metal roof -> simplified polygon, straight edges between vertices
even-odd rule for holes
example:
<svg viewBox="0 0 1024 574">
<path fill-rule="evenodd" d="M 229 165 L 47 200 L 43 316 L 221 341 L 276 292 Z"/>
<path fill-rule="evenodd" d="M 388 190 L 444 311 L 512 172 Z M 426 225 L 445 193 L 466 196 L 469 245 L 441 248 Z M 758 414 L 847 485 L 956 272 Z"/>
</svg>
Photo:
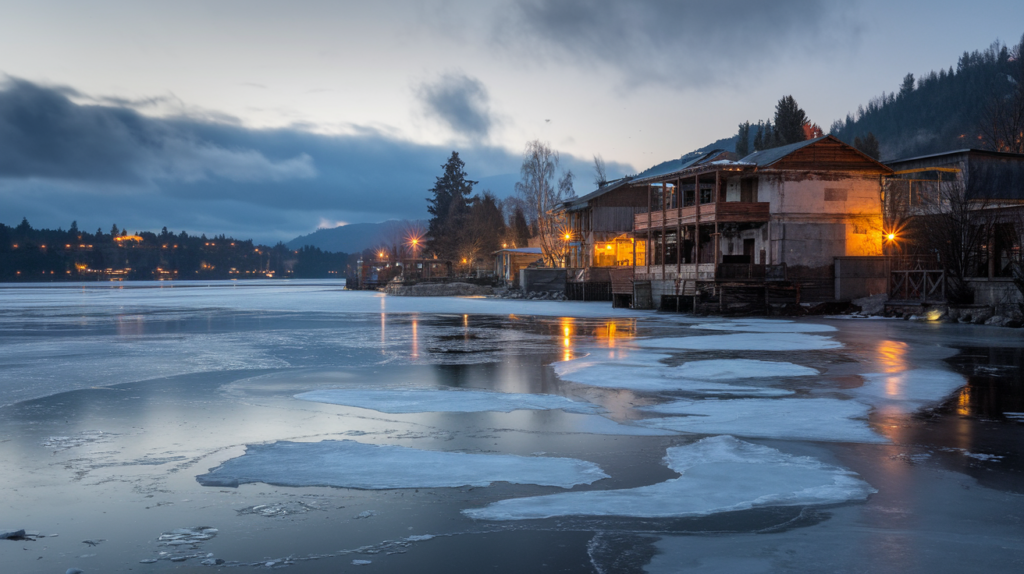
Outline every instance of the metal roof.
<svg viewBox="0 0 1024 574">
<path fill-rule="evenodd" d="M 900 163 L 955 155 L 968 153 L 981 154 L 1003 157 L 1020 159 L 1024 159 L 1024 154 L 1019 154 L 1008 152 L 1000 152 L 996 151 L 971 148 L 965 148 L 963 149 L 953 150 L 931 154 L 907 158 L 902 158 L 885 160 L 883 163 L 887 164 Z"/>
<path fill-rule="evenodd" d="M 641 181 L 666 176 L 699 165 L 707 160 L 720 154 L 726 150 L 720 149 L 716 149 L 702 154 L 688 157 L 684 156 L 678 159 L 667 161 L 652 167 L 637 175 L 633 179 L 633 183 L 637 183 Z"/>
<path fill-rule="evenodd" d="M 780 160 L 794 151 L 823 140 L 831 136 L 826 135 L 816 138 L 765 150 L 757 151 L 741 159 L 740 162 L 753 164 L 759 167 L 764 167 L 774 163 Z"/>
<path fill-rule="evenodd" d="M 603 186 L 582 196 L 568 199 L 562 202 L 562 206 L 568 210 L 572 210 L 585 207 L 586 203 L 593 199 L 619 188 L 628 183 L 632 180 L 632 176 L 627 176 L 607 183 Z"/>
<path fill-rule="evenodd" d="M 525 248 L 505 248 L 494 252 L 495 254 L 505 252 L 514 253 L 531 254 L 542 255 L 543 253 L 542 248 L 535 248 L 527 247 Z"/>
</svg>

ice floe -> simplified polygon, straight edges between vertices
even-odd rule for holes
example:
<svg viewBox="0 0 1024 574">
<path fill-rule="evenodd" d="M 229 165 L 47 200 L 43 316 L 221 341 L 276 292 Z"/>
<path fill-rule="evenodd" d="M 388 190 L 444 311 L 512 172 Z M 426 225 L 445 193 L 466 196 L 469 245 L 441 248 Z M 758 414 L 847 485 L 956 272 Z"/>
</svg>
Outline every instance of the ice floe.
<svg viewBox="0 0 1024 574">
<path fill-rule="evenodd" d="M 364 489 L 420 488 L 470 486 L 484 486 L 501 481 L 517 484 L 532 484 L 568 488 L 578 484 L 589 484 L 608 477 L 596 464 L 578 459 L 432 451 L 387 445 L 371 445 L 348 440 L 337 441 L 329 440 L 309 443 L 284 441 L 262 445 L 249 445 L 245 454 L 230 460 L 195 479 L 204 486 L 235 486 L 239 484 L 260 482 L 283 486 L 327 486 Z"/>
<path fill-rule="evenodd" d="M 864 401 L 869 402 L 881 409 L 905 413 L 912 412 L 924 406 L 940 401 L 965 384 L 966 380 L 957 373 L 936 369 L 913 369 L 892 373 L 873 373 L 863 375 L 865 382 L 863 386 L 845 391 Z"/>
<path fill-rule="evenodd" d="M 681 400 L 642 408 L 642 410 L 661 414 L 684 415 L 641 420 L 638 424 L 654 428 L 702 434 L 727 434 L 748 437 L 820 441 L 883 443 L 889 441 L 871 430 L 867 422 L 870 406 L 859 401 L 826 398 L 774 399 L 753 399 L 707 400 Z"/>
<path fill-rule="evenodd" d="M 829 325 L 814 323 L 801 323 L 779 320 L 738 320 L 699 324 L 691 327 L 695 329 L 725 331 L 733 331 L 759 333 L 801 333 L 824 332 L 833 332 L 838 329 Z"/>
<path fill-rule="evenodd" d="M 810 457 L 789 455 L 769 447 L 748 443 L 729 436 L 717 436 L 703 439 L 690 445 L 668 448 L 664 463 L 683 476 L 653 485 L 623 490 L 596 490 L 503 500 L 481 508 L 464 510 L 464 514 L 474 519 L 497 520 L 540 519 L 561 516 L 621 516 L 650 518 L 700 516 L 759 507 L 831 504 L 864 499 L 876 491 L 868 484 L 846 469 L 825 464 Z"/>
<path fill-rule="evenodd" d="M 627 343 L 646 348 L 735 351 L 780 351 L 823 350 L 841 348 L 842 344 L 828 337 L 798 333 L 772 333 L 770 337 L 760 333 L 735 333 L 724 335 L 710 335 L 645 339 L 639 339 Z"/>
<path fill-rule="evenodd" d="M 637 351 L 622 361 L 595 356 L 590 356 L 554 364 L 554 370 L 560 379 L 591 386 L 649 391 L 682 391 L 701 394 L 751 396 L 781 396 L 793 394 L 791 390 L 775 388 L 768 386 L 752 386 L 749 380 L 743 385 L 728 384 L 714 381 L 722 381 L 759 378 L 766 382 L 775 382 L 778 378 L 819 374 L 817 370 L 790 363 L 780 362 L 734 359 L 693 361 L 672 368 L 659 363 L 666 355 Z"/>
<path fill-rule="evenodd" d="M 511 412 L 515 410 L 562 410 L 575 413 L 595 413 L 604 410 L 597 406 L 555 395 L 508 393 L 453 389 L 447 390 L 409 389 L 325 389 L 296 394 L 295 399 L 369 409 L 392 414 L 430 412 Z"/>
</svg>

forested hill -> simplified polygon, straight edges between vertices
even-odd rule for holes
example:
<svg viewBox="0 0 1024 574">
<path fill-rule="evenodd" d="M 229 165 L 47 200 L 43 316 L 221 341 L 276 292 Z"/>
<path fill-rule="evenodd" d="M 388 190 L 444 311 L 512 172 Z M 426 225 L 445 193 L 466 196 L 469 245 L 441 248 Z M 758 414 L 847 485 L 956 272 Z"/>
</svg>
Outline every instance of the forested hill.
<svg viewBox="0 0 1024 574">
<path fill-rule="evenodd" d="M 996 43 L 984 51 L 965 52 L 955 67 L 932 72 L 915 80 L 912 74 L 907 75 L 897 91 L 882 94 L 831 126 L 830 133 L 850 144 L 872 132 L 878 140 L 881 159 L 896 159 L 958 149 L 987 147 L 982 134 L 986 110 L 996 98 L 1004 98 L 1017 88 L 1017 78 L 1021 76 L 1021 43 L 1011 48 Z"/>
</svg>

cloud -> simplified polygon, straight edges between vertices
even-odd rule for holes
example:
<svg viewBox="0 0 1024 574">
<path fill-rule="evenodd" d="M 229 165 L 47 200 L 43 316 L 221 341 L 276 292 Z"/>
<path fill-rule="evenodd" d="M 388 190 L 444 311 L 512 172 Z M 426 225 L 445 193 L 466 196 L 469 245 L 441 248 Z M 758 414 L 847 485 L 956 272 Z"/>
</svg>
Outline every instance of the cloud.
<svg viewBox="0 0 1024 574">
<path fill-rule="evenodd" d="M 300 128 L 258 129 L 211 120 L 209 115 L 161 118 L 147 117 L 126 106 L 78 104 L 69 99 L 70 88 L 53 88 L 10 79 L 0 92 L 0 192 L 0 223 L 16 225 L 24 215 L 35 227 L 66 227 L 75 219 L 83 229 L 109 228 L 112 222 L 132 230 L 184 229 L 190 233 L 225 234 L 271 243 L 311 232 L 322 222 L 376 222 L 392 219 L 425 219 L 426 197 L 454 148 L 406 141 L 386 130 L 353 125 L 346 135 L 324 135 Z M 499 198 L 510 194 L 522 160 L 520 152 L 477 143 L 457 147 L 470 177 L 481 182 L 477 190 L 491 189 Z M 562 153 L 562 163 L 577 173 L 588 173 L 590 163 Z M 609 172 L 625 173 L 633 168 L 609 162 Z"/>
<path fill-rule="evenodd" d="M 498 18 L 493 36 L 508 49 L 526 58 L 541 61 L 552 58 L 588 65 L 604 65 L 617 71 L 624 82 L 630 85 L 660 84 L 683 88 L 696 88 L 719 83 L 742 83 L 747 75 L 780 58 L 787 59 L 802 53 L 826 54 L 858 34 L 859 27 L 847 19 L 849 6 L 812 0 L 792 0 L 784 2 L 766 2 L 762 0 L 718 0 L 705 2 L 664 0 L 518 0 Z"/>
<path fill-rule="evenodd" d="M 428 115 L 441 121 L 458 134 L 475 139 L 485 139 L 495 122 L 489 107 L 489 96 L 484 84 L 477 79 L 461 73 L 449 73 L 441 76 L 436 82 L 423 84 L 418 88 L 417 93 Z"/>
<path fill-rule="evenodd" d="M 50 88 L 9 77 L 0 88 L 0 148 L 6 151 L 0 155 L 0 177 L 56 179 L 136 183 L 164 180 L 193 182 L 210 179 L 245 182 L 282 180 L 315 177 L 316 171 L 310 156 L 301 154 L 291 157 L 271 159 L 252 149 L 230 149 L 199 139 L 182 125 L 144 116 L 133 109 L 131 101 L 103 98 L 108 105 L 80 105 L 68 97 L 81 95 L 68 88 Z"/>
</svg>

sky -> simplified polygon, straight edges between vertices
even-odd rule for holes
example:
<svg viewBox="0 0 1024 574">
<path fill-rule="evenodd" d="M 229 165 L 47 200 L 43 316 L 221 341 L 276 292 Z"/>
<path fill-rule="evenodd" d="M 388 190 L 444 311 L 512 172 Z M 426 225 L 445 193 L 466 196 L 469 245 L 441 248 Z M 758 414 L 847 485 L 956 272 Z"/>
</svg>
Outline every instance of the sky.
<svg viewBox="0 0 1024 574">
<path fill-rule="evenodd" d="M 734 134 L 740 121 L 771 118 L 777 99 L 789 93 L 823 129 L 871 98 L 897 89 L 904 75 L 953 66 L 964 50 L 984 49 L 996 39 L 1014 46 L 1024 32 L 1024 1 L 933 1 L 822 0 L 612 1 L 555 0 L 371 2 L 313 0 L 265 1 L 0 1 L 0 223 L 15 225 L 25 216 L 34 227 L 122 228 L 230 235 L 270 243 L 346 223 L 426 218 L 426 196 L 452 151 L 459 151 L 471 179 L 502 197 L 512 192 L 527 141 L 542 140 L 560 153 L 562 168 L 575 172 L 577 194 L 593 190 L 592 157 L 604 157 L 610 177 L 634 173 Z"/>
</svg>

